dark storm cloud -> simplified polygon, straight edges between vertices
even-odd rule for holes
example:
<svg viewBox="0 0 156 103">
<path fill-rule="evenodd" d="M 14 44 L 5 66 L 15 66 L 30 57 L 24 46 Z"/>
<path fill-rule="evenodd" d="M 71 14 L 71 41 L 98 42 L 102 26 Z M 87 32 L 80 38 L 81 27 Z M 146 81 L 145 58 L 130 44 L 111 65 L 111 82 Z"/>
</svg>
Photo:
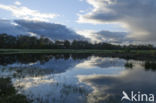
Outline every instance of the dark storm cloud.
<svg viewBox="0 0 156 103">
<path fill-rule="evenodd" d="M 35 34 L 37 36 L 43 36 L 51 38 L 53 40 L 70 40 L 77 39 L 77 40 L 81 39 L 81 40 L 85 38 L 81 36 L 75 32 L 71 30 L 65 26 L 60 24 L 46 23 L 48 22 L 35 21 L 19 20 L 9 21 L 11 20 L 0 20 L 0 33 L 7 33 L 13 35 L 18 35 L 25 34 L 30 35 Z"/>
<path fill-rule="evenodd" d="M 118 22 L 125 25 L 123 26 L 126 27 L 131 32 L 129 35 L 129 37 L 133 38 L 134 40 L 151 41 L 155 41 L 156 39 L 156 19 L 155 21 L 156 15 L 156 11 L 155 13 L 156 7 L 156 0 L 88 0 L 86 1 L 94 7 L 92 11 L 87 14 L 83 15 L 80 15 L 79 22 L 99 23 Z"/>
<path fill-rule="evenodd" d="M 107 42 L 114 43 L 118 43 L 131 42 L 131 41 L 127 36 L 128 33 L 126 32 L 116 32 L 104 31 L 100 31 L 95 33 L 96 34 L 96 38 L 102 41 L 105 40 Z"/>
<path fill-rule="evenodd" d="M 55 24 L 44 22 L 31 21 L 19 20 L 15 20 L 15 22 L 26 29 L 27 29 L 28 32 L 31 32 L 41 36 L 46 36 L 50 38 L 56 40 L 54 39 L 59 40 L 66 40 L 81 39 L 85 39 L 73 31 L 69 29 L 65 26 L 60 24 Z"/>
<path fill-rule="evenodd" d="M 26 30 L 22 27 L 17 25 L 17 24 L 12 21 L 8 20 L 0 20 L 0 33 L 6 33 L 14 35 L 14 36 L 22 34 L 26 34 Z"/>
</svg>

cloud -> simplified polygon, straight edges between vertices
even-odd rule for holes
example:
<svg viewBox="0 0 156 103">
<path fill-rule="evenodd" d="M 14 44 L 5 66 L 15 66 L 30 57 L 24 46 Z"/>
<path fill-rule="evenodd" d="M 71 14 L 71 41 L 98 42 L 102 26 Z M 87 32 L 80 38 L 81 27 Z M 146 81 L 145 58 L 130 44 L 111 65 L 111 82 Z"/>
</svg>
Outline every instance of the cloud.
<svg viewBox="0 0 156 103">
<path fill-rule="evenodd" d="M 156 20 L 155 22 L 156 15 L 156 11 L 155 13 L 156 7 L 156 1 L 154 0 L 87 0 L 88 3 L 93 6 L 93 8 L 91 12 L 79 16 L 79 22 L 84 23 L 112 23 L 116 22 L 119 23 L 127 29 L 130 33 L 131 34 L 127 35 L 135 40 L 148 41 L 155 41 L 156 39 L 156 31 L 155 26 L 156 28 Z"/>
<path fill-rule="evenodd" d="M 0 20 L 0 33 L 6 33 L 12 35 L 16 35 L 14 36 L 22 34 L 29 35 L 44 36 L 49 38 L 53 40 L 71 40 L 75 39 L 77 40 L 81 39 L 81 40 L 85 39 L 85 38 L 76 33 L 72 30 L 71 30 L 65 26 L 60 24 L 56 24 L 44 22 L 38 21 L 22 20 L 16 20 L 12 21 L 8 20 Z"/>
<path fill-rule="evenodd" d="M 21 2 L 17 1 L 13 4 L 17 5 L 21 5 Z"/>
<path fill-rule="evenodd" d="M 33 10 L 28 8 L 24 6 L 20 6 L 21 4 L 21 3 L 17 1 L 16 0 L 15 5 L 8 5 L 0 4 L 0 9 L 1 9 L 11 12 L 13 16 L 14 16 L 18 19 L 34 20 L 43 21 L 49 21 L 59 15 L 51 13 L 42 13 L 36 10 Z"/>
<path fill-rule="evenodd" d="M 92 30 L 80 30 L 76 31 L 77 33 L 85 37 L 85 38 L 89 38 L 91 42 L 94 42 L 92 43 L 96 42 L 100 42 L 94 35 L 94 31 Z"/>
<path fill-rule="evenodd" d="M 51 23 L 41 21 L 23 20 L 2 20 L 1 18 L 0 23 L 0 33 L 5 33 L 16 36 L 19 35 L 27 35 L 40 37 L 41 36 L 47 37 L 53 40 L 87 40 L 93 43 L 98 42 L 104 42 L 118 44 L 130 44 L 128 43 L 139 44 L 143 43 L 138 41 L 132 40 L 132 39 L 128 37 L 128 33 L 126 32 L 113 32 L 104 30 L 100 31 L 87 30 L 77 31 L 76 32 L 68 28 L 64 25 Z"/>
<path fill-rule="evenodd" d="M 120 43 L 126 44 L 130 43 L 134 40 L 131 40 L 128 36 L 127 38 L 128 33 L 126 32 L 113 32 L 104 30 L 96 32 L 97 31 L 89 30 L 84 30 L 80 31 L 77 31 L 77 33 L 78 33 L 85 36 L 87 38 L 88 38 L 93 42 L 104 42 L 111 43 L 115 43 L 122 44 Z"/>
<path fill-rule="evenodd" d="M 87 12 L 85 10 L 81 10 L 78 12 L 82 13 Z"/>
<path fill-rule="evenodd" d="M 130 38 L 127 37 L 127 34 L 129 33 L 125 32 L 117 32 L 103 31 L 98 31 L 100 32 L 96 32 L 96 36 L 99 40 L 108 42 L 113 43 L 121 43 L 130 42 L 131 41 Z"/>
<path fill-rule="evenodd" d="M 12 21 L 8 20 L 0 20 L 0 33 L 5 33 L 10 34 L 15 36 L 23 34 L 27 35 L 38 36 L 43 36 L 48 37 L 54 40 L 71 40 L 75 39 L 80 40 L 88 40 L 94 43 L 95 42 L 100 42 L 117 43 L 127 43 L 132 41 L 127 37 L 127 35 L 129 33 L 123 32 L 118 32 L 102 31 L 98 31 L 98 32 L 91 30 L 85 30 L 74 32 L 76 31 L 71 30 L 65 26 L 60 24 L 56 24 L 45 22 L 38 21 L 22 20 L 16 20 Z"/>
<path fill-rule="evenodd" d="M 15 36 L 22 34 L 27 34 L 26 30 L 22 27 L 20 26 L 18 26 L 18 24 L 12 21 L 8 20 L 0 20 L 0 33 L 6 33 L 11 34 Z"/>
</svg>

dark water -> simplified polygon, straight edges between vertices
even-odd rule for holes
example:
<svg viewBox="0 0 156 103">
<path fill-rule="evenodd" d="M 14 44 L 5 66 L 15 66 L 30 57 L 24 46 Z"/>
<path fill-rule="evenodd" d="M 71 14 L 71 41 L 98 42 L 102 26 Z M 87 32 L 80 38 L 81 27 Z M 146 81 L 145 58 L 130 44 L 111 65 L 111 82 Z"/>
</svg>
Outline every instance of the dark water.
<svg viewBox="0 0 156 103">
<path fill-rule="evenodd" d="M 129 96 L 132 90 L 133 92 L 141 94 L 152 94 L 156 95 L 156 84 L 155 79 L 156 81 L 156 65 L 155 61 L 150 61 L 128 60 L 117 58 L 108 57 L 89 54 L 52 54 L 54 55 L 46 54 L 22 54 L 18 55 L 0 55 L 0 73 L 1 77 L 11 77 L 14 85 L 19 92 L 26 95 L 28 99 L 33 100 L 33 103 L 133 103 L 136 101 L 129 101 L 125 100 L 121 101 L 122 96 L 123 96 L 122 92 L 125 91 Z M 148 102 L 150 101 L 142 101 L 141 103 Z"/>
</svg>

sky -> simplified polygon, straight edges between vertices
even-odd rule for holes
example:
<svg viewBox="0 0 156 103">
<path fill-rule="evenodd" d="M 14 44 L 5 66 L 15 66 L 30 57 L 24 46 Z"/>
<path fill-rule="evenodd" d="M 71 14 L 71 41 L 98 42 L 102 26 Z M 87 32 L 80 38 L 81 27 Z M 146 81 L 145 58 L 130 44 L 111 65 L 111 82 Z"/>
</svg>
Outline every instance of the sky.
<svg viewBox="0 0 156 103">
<path fill-rule="evenodd" d="M 6 33 L 14 35 L 24 34 L 29 35 L 41 36 L 46 36 L 52 39 L 58 39 L 62 40 L 66 39 L 70 40 L 75 39 L 86 39 L 92 42 L 98 42 L 121 43 L 151 43 L 155 44 L 156 36 L 155 31 L 156 33 L 156 11 L 155 13 L 156 7 L 156 0 L 0 0 L 0 33 Z"/>
</svg>

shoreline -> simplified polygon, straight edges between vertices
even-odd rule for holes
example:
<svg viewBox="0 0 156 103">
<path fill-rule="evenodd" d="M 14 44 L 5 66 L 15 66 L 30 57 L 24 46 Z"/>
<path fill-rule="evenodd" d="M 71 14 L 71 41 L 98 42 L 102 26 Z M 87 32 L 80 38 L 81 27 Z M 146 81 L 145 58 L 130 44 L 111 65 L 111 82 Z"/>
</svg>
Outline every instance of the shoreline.
<svg viewBox="0 0 156 103">
<path fill-rule="evenodd" d="M 137 54 L 156 54 L 156 50 L 128 50 L 130 51 L 124 50 L 104 50 L 88 49 L 0 49 L 0 54 L 12 54 L 27 53 L 47 53 L 51 54 L 56 53 L 87 53 L 98 54 L 113 53 L 122 53 Z"/>
</svg>

